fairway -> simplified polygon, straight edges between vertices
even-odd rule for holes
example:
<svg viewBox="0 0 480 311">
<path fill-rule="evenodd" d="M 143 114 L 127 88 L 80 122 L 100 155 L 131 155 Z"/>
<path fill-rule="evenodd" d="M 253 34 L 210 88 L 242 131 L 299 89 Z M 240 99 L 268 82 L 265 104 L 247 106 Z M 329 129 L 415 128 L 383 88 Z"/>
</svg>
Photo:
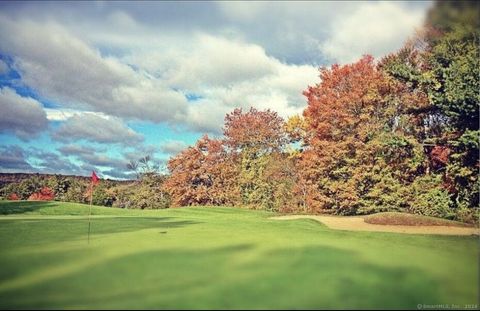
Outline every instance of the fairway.
<svg viewBox="0 0 480 311">
<path fill-rule="evenodd" d="M 176 309 L 242 309 L 395 308 L 417 309 L 417 305 L 455 304 L 462 309 L 479 303 L 478 238 L 468 236 L 407 235 L 395 233 L 341 231 L 331 229 L 312 219 L 280 221 L 269 219 L 273 213 L 233 208 L 185 208 L 147 211 L 92 207 L 92 238 L 87 245 L 88 205 L 53 202 L 0 202 L 0 308 L 109 309 L 171 308 Z"/>
</svg>

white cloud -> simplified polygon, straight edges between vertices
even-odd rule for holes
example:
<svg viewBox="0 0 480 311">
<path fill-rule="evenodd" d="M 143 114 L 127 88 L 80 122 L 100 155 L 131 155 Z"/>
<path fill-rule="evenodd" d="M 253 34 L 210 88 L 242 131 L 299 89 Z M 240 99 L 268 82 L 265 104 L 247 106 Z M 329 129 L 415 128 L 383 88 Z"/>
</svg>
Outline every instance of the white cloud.
<svg viewBox="0 0 480 311">
<path fill-rule="evenodd" d="M 75 115 L 88 114 L 94 114 L 107 119 L 109 118 L 109 116 L 103 113 L 99 112 L 89 111 L 85 111 L 73 109 L 65 108 L 44 108 L 45 113 L 46 111 L 47 119 L 50 121 L 65 121 Z"/>
<path fill-rule="evenodd" d="M 105 154 L 99 154 L 96 152 L 104 152 L 105 150 L 77 144 L 71 144 L 67 145 L 64 145 L 56 149 L 63 155 L 67 157 L 73 157 L 81 163 L 80 167 L 83 173 L 94 170 L 98 172 L 99 167 L 103 169 L 99 169 L 106 177 L 123 179 L 132 177 L 128 171 L 126 166 L 128 162 L 126 159 L 122 159 Z"/>
<path fill-rule="evenodd" d="M 5 74 L 9 72 L 9 67 L 4 61 L 0 59 L 0 75 L 1 75 Z"/>
<path fill-rule="evenodd" d="M 218 1 L 217 4 L 220 10 L 228 19 L 236 21 L 245 22 L 251 22 L 255 20 L 267 10 L 269 6 L 269 2 L 251 1 L 240 1 L 228 2 Z"/>
<path fill-rule="evenodd" d="M 62 154 L 66 156 L 75 156 L 93 154 L 97 152 L 98 151 L 105 151 L 103 150 L 96 149 L 89 147 L 85 146 L 76 144 L 67 144 L 69 145 L 64 145 L 56 149 Z"/>
<path fill-rule="evenodd" d="M 308 86 L 319 82 L 317 65 L 330 65 L 332 61 L 351 62 L 367 52 L 379 57 L 396 50 L 423 20 L 423 16 L 432 2 L 337 2 L 329 1 L 307 2 L 227 2 L 145 2 L 139 6 L 121 2 L 55 2 L 39 3 L 33 2 L 3 6 L 0 15 L 0 53 L 8 58 L 8 65 L 0 59 L 0 75 L 10 70 L 20 73 L 20 79 L 12 79 L 9 85 L 26 86 L 41 97 L 55 104 L 57 108 L 42 108 L 40 103 L 30 98 L 24 98 L 7 88 L 0 93 L 0 132 L 11 132 L 26 140 L 47 128 L 48 120 L 62 122 L 53 136 L 62 141 L 73 142 L 85 140 L 117 145 L 111 147 L 123 149 L 119 154 L 128 159 L 135 159 L 142 155 L 177 151 L 184 146 L 168 133 L 166 144 L 162 146 L 143 146 L 141 136 L 126 125 L 125 121 L 136 120 L 167 124 L 177 129 L 220 134 L 225 114 L 236 108 L 272 109 L 284 117 L 301 112 L 307 103 L 302 93 Z M 107 155 L 97 155 L 95 151 L 70 147 L 61 151 L 81 154 L 84 158 L 77 172 L 89 172 L 96 164 L 108 164 Z M 123 159 L 109 166 L 109 176 L 121 175 Z M 148 141 L 154 140 L 147 127 L 143 127 Z M 195 98 L 191 103 L 186 100 L 188 94 Z"/>
<path fill-rule="evenodd" d="M 129 15 L 125 12 L 119 10 L 115 10 L 117 11 L 112 12 L 107 18 L 109 24 L 110 24 L 114 27 L 119 28 L 123 30 L 128 29 L 137 28 L 138 26 L 137 22 Z"/>
<path fill-rule="evenodd" d="M 71 117 L 77 113 L 79 112 L 79 111 L 71 109 L 62 109 L 48 108 L 44 108 L 44 110 L 49 121 L 64 121 Z"/>
<path fill-rule="evenodd" d="M 162 152 L 170 155 L 174 155 L 180 152 L 188 147 L 186 143 L 182 141 L 176 140 L 168 140 L 161 145 L 160 149 Z"/>
<path fill-rule="evenodd" d="M 286 64 L 266 54 L 265 50 L 259 46 L 236 40 L 202 34 L 198 34 L 191 39 L 192 48 L 188 49 L 172 45 L 165 53 L 143 51 L 134 51 L 126 61 L 134 63 L 151 74 L 159 76 L 171 86 L 179 89 L 186 94 L 194 94 L 200 97 L 194 103 L 190 103 L 186 113 L 177 118 L 178 123 L 184 124 L 191 130 L 203 132 L 219 133 L 226 114 L 239 107 L 247 109 L 252 106 L 263 110 L 269 108 L 276 111 L 284 117 L 300 112 L 307 105 L 302 93 L 308 86 L 318 82 L 318 70 L 315 66 Z"/>
<path fill-rule="evenodd" d="M 144 140 L 143 136 L 137 133 L 128 127 L 118 118 L 113 117 L 105 118 L 95 114 L 83 113 L 85 114 L 76 114 L 68 119 L 60 126 L 58 130 L 54 132 L 52 136 L 59 141 L 68 142 L 80 140 L 84 140 L 102 143 L 116 143 L 128 146 L 139 144 Z"/>
<path fill-rule="evenodd" d="M 86 109 L 122 118 L 168 123 L 172 125 L 183 125 L 194 131 L 218 132 L 222 126 L 224 115 L 237 107 L 271 108 L 283 116 L 298 112 L 306 103 L 301 94 L 308 85 L 317 82 L 317 69 L 313 66 L 288 65 L 267 54 L 261 46 L 237 40 L 197 33 L 185 44 L 178 41 L 169 46 L 157 40 L 130 49 L 129 56 L 121 59 L 103 56 L 96 50 L 58 24 L 53 22 L 41 24 L 25 20 L 15 23 L 4 17 L 0 17 L 0 24 L 6 31 L 0 31 L 0 40 L 5 39 L 0 47 L 14 56 L 16 68 L 20 71 L 24 83 L 40 92 L 42 96 L 53 99 L 65 106 Z M 64 120 L 74 114 L 75 109 L 62 107 L 61 109 L 48 109 L 47 114 L 50 120 Z M 136 25 L 127 15 L 118 12 L 110 16 L 115 22 Z M 187 104 L 185 95 L 193 93 L 202 96 L 202 100 L 194 104 Z M 6 35 L 7 30 L 15 35 Z"/>
<path fill-rule="evenodd" d="M 26 161 L 26 156 L 25 151 L 21 147 L 14 145 L 8 146 L 0 146 L 0 169 L 4 172 L 15 172 L 20 170 L 29 172 L 33 170 L 32 166 Z"/>
<path fill-rule="evenodd" d="M 331 24 L 329 38 L 321 44 L 320 49 L 324 54 L 332 59 L 341 63 L 347 63 L 352 62 L 358 59 L 364 54 L 370 54 L 376 57 L 381 57 L 400 48 L 408 38 L 414 34 L 414 30 L 423 24 L 423 11 L 410 9 L 400 2 L 374 2 L 372 3 L 365 3 L 357 8 L 351 15 L 338 19 Z"/>
<path fill-rule="evenodd" d="M 70 12 L 70 18 L 56 17 L 54 23 L 48 14 L 34 17 L 35 10 L 13 19 L 0 15 L 0 50 L 12 56 L 24 82 L 42 95 L 64 106 L 56 110 L 46 110 L 49 120 L 62 120 L 71 116 L 76 109 L 93 111 L 122 118 L 166 123 L 196 131 L 219 133 L 225 114 L 238 107 L 247 109 L 251 106 L 261 109 L 271 108 L 284 117 L 300 112 L 307 105 L 302 93 L 309 85 L 319 82 L 317 67 L 312 64 L 328 57 L 343 62 L 354 60 L 366 52 L 378 57 L 398 48 L 415 27 L 421 24 L 425 6 L 393 2 L 317 3 L 220 2 L 212 4 L 185 6 L 186 13 L 196 12 L 183 28 L 165 12 L 180 16 L 175 5 L 155 4 L 149 6 L 150 12 L 109 4 L 100 9 L 82 5 L 75 8 L 82 12 L 90 12 L 93 18 L 82 16 L 61 5 L 57 12 Z M 165 18 L 160 22 L 149 19 L 154 11 Z M 200 96 L 194 103 L 187 103 L 187 94 Z M 297 64 L 287 63 L 284 59 L 298 60 Z M 196 23 L 203 23 L 204 27 L 195 27 Z M 209 6 L 209 12 L 204 12 L 202 8 Z M 252 26 L 262 22 L 263 27 Z"/>
<path fill-rule="evenodd" d="M 183 95 L 169 88 L 160 81 L 135 70 L 115 58 L 102 56 L 96 49 L 91 47 L 60 25 L 54 22 L 40 23 L 29 20 L 22 20 L 14 21 L 0 15 L 0 51 L 13 56 L 15 69 L 19 71 L 23 81 L 26 85 L 35 89 L 44 97 L 61 103 L 66 106 L 78 108 L 86 108 L 120 117 L 161 122 L 171 122 L 186 109 L 186 100 Z"/>
<path fill-rule="evenodd" d="M 8 87 L 0 88 L 0 132 L 9 132 L 14 134 L 23 140 L 28 140 L 38 135 L 42 132 L 47 129 L 48 123 L 46 115 L 41 104 L 34 99 L 20 96 L 12 89 Z"/>
<path fill-rule="evenodd" d="M 34 147 L 31 147 L 26 150 L 26 155 L 29 161 L 35 169 L 35 171 L 50 174 L 70 174 L 74 173 L 77 174 L 82 173 L 77 165 L 73 163 L 67 158 L 60 156 L 59 154 Z"/>
<path fill-rule="evenodd" d="M 170 85 L 195 90 L 199 90 L 203 87 L 215 85 L 229 86 L 242 81 L 259 78 L 266 75 L 275 73 L 276 67 L 279 63 L 273 58 L 269 58 L 260 46 L 208 35 L 200 34 L 194 40 L 195 49 L 190 50 L 176 51 L 175 58 L 171 60 L 175 65 L 172 71 L 167 73 L 165 76 Z"/>
</svg>

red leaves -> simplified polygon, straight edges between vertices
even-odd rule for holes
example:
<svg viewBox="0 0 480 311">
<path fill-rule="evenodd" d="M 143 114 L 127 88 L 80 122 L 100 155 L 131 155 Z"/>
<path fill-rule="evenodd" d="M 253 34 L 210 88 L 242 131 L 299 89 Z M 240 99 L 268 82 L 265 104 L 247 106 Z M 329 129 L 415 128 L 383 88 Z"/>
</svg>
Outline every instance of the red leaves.
<svg viewBox="0 0 480 311">
<path fill-rule="evenodd" d="M 19 196 L 15 193 L 11 193 L 13 194 L 8 195 L 7 199 L 10 200 L 20 200 Z"/>
<path fill-rule="evenodd" d="M 445 167 L 448 162 L 449 156 L 451 152 L 451 149 L 445 146 L 438 146 L 438 145 L 434 147 L 430 153 L 431 162 L 433 167 L 436 168 Z"/>
<path fill-rule="evenodd" d="M 45 201 L 49 201 L 54 200 L 55 195 L 54 194 L 53 190 L 47 187 L 43 187 L 40 191 L 32 194 L 28 199 L 28 200 Z"/>
</svg>

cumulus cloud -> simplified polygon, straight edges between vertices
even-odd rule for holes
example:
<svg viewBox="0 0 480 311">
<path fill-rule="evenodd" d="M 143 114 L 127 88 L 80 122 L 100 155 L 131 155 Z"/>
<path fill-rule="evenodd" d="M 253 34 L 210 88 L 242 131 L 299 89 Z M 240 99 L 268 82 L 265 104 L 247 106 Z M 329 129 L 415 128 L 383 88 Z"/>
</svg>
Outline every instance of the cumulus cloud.
<svg viewBox="0 0 480 311">
<path fill-rule="evenodd" d="M 96 153 L 98 151 L 102 152 L 105 150 L 103 149 L 94 148 L 90 147 L 76 144 L 67 144 L 69 145 L 64 145 L 56 149 L 62 154 L 66 156 L 77 156 L 88 155 Z"/>
<path fill-rule="evenodd" d="M 186 123 L 192 130 L 219 134 L 223 123 L 225 114 L 231 112 L 235 108 L 240 108 L 249 109 L 251 106 L 259 109 L 271 109 L 279 113 L 279 115 L 285 118 L 294 114 L 300 113 L 306 105 L 306 100 L 301 93 L 309 86 L 319 82 L 318 74 L 318 70 L 311 66 L 303 66 L 287 65 L 277 62 L 275 74 L 266 75 L 256 79 L 250 79 L 228 86 L 215 86 L 200 92 L 204 97 L 193 105 L 190 105 Z"/>
<path fill-rule="evenodd" d="M 128 179 L 132 177 L 130 172 L 128 172 L 126 166 L 128 162 L 126 159 L 114 157 L 106 154 L 100 154 L 97 152 L 104 152 L 106 149 L 98 148 L 94 148 L 87 146 L 76 144 L 69 144 L 56 148 L 62 155 L 75 158 L 80 164 L 81 171 L 88 172 L 94 170 L 98 171 L 99 169 L 105 176 L 113 178 Z"/>
<path fill-rule="evenodd" d="M 101 171 L 103 175 L 107 177 L 108 178 L 118 179 L 125 180 L 132 180 L 136 179 L 136 174 L 132 172 L 126 172 L 121 170 L 115 169 L 107 169 Z"/>
<path fill-rule="evenodd" d="M 11 172 L 24 171 L 29 172 L 33 171 L 33 167 L 28 163 L 26 158 L 25 151 L 21 147 L 14 145 L 9 146 L 0 146 L 0 169 L 4 172 Z"/>
<path fill-rule="evenodd" d="M 34 173 L 57 174 L 72 174 L 81 175 L 85 173 L 80 170 L 79 166 L 71 162 L 68 158 L 60 156 L 59 154 L 33 147 L 30 147 L 25 149 L 17 145 L 12 145 L 8 146 L 0 146 L 0 171 L 8 173 L 23 172 Z"/>
<path fill-rule="evenodd" d="M 160 151 L 159 147 L 155 145 L 149 145 L 141 144 L 143 145 L 132 146 L 123 150 L 122 154 L 125 159 L 132 160 L 137 160 L 143 157 L 147 156 L 154 157 L 156 153 Z"/>
<path fill-rule="evenodd" d="M 94 154 L 79 154 L 77 157 L 85 163 L 91 165 L 95 167 L 108 167 L 113 168 L 120 169 L 125 171 L 127 162 L 123 159 L 114 158 L 103 154 L 96 154 L 92 153 Z"/>
<path fill-rule="evenodd" d="M 125 124 L 131 120 L 167 124 L 175 129 L 220 135 L 225 114 L 236 108 L 272 109 L 284 118 L 302 111 L 307 103 L 302 93 L 308 86 L 319 82 L 317 66 L 350 62 L 367 53 L 380 57 L 397 49 L 422 21 L 430 2 L 278 2 L 221 2 L 147 2 L 137 5 L 127 2 L 70 3 L 52 2 L 43 3 L 23 2 L 2 6 L 0 17 L 0 54 L 8 59 L 8 65 L 0 59 L 0 73 L 15 72 L 15 78 L 5 82 L 12 87 L 27 87 L 51 108 L 45 108 L 36 100 L 20 96 L 7 87 L 0 90 L 0 132 L 12 133 L 25 140 L 46 129 L 49 121 L 61 124 L 52 133 L 53 139 L 72 144 L 59 147 L 60 159 L 74 157 L 79 164 L 71 169 L 86 173 L 97 165 L 109 176 L 128 176 L 122 172 L 125 159 L 136 159 L 147 154 L 173 154 L 186 145 L 169 137 L 163 146 L 152 148 L 143 145 L 143 137 Z M 123 159 L 113 158 L 104 151 L 79 145 L 77 141 L 116 144 Z M 47 159 L 55 160 L 54 155 L 43 154 Z M 40 159 L 26 156 L 41 165 Z M 146 134 L 148 142 L 152 139 L 151 134 Z"/>
<path fill-rule="evenodd" d="M 42 104 L 34 99 L 20 96 L 12 89 L 8 87 L 0 88 L 0 132 L 5 132 L 14 134 L 23 140 L 28 140 L 36 136 L 48 128 L 48 123 L 45 111 L 43 109 Z"/>
<path fill-rule="evenodd" d="M 307 105 L 302 93 L 307 87 L 319 81 L 317 68 L 310 65 L 302 65 L 286 64 L 273 57 L 267 55 L 262 47 L 237 40 L 211 36 L 204 34 L 198 34 L 191 39 L 190 44 L 196 48 L 184 49 L 174 46 L 164 53 L 138 51 L 126 59 L 153 75 L 158 75 L 171 86 L 181 90 L 186 94 L 194 94 L 198 97 L 194 102 L 190 103 L 185 114 L 177 118 L 177 122 L 184 124 L 191 130 L 200 132 L 219 133 L 226 113 L 230 112 L 235 108 L 244 108 L 255 107 L 261 109 L 271 108 L 284 117 L 300 112 Z"/>
<path fill-rule="evenodd" d="M 4 17 L 0 17 L 0 24 L 5 30 L 0 32 L 1 48 L 14 56 L 16 69 L 20 72 L 24 83 L 37 90 L 44 96 L 56 100 L 69 107 L 88 109 L 123 118 L 168 123 L 173 126 L 184 125 L 190 130 L 218 133 L 226 113 L 237 107 L 261 107 L 272 104 L 269 108 L 276 110 L 283 116 L 298 112 L 300 107 L 305 107 L 305 101 L 301 94 L 307 85 L 317 82 L 317 70 L 314 66 L 286 64 L 267 54 L 261 46 L 239 40 L 199 33 L 193 35 L 188 43 L 167 46 L 154 39 L 149 45 L 139 48 L 131 47 L 129 54 L 123 58 L 105 57 L 60 25 L 52 22 L 41 24 L 26 20 L 16 23 Z M 63 120 L 73 113 L 64 108 L 47 110 L 49 120 Z M 205 100 L 194 104 L 187 104 L 187 94 L 197 94 Z M 118 13 L 115 19 L 129 19 L 123 14 Z M 33 49 L 40 40 L 42 48 Z M 6 35 L 7 31 L 15 35 Z"/>
<path fill-rule="evenodd" d="M 331 59 L 343 63 L 347 63 L 355 61 L 364 54 L 371 54 L 377 57 L 383 56 L 400 48 L 408 38 L 412 36 L 416 28 L 420 27 L 423 23 L 423 11 L 412 9 L 399 2 L 372 2 L 360 6 L 347 18 L 338 19 L 331 24 L 330 29 L 330 37 L 320 45 L 320 50 Z"/>
<path fill-rule="evenodd" d="M 2 8 L 5 13 L 16 18 L 27 17 L 31 19 L 47 20 L 54 16 L 61 24 L 66 26 L 76 34 L 102 48 L 121 53 L 133 46 L 144 45 L 153 41 L 165 41 L 165 36 L 169 35 L 177 37 L 176 44 L 186 43 L 193 30 L 211 34 L 215 36 L 226 36 L 240 38 L 263 47 L 269 55 L 286 62 L 300 64 L 328 64 L 322 52 L 318 48 L 319 44 L 329 39 L 331 31 L 336 31 L 332 26 L 340 21 L 350 19 L 359 8 L 375 4 L 375 1 L 353 1 L 347 2 L 337 1 L 283 1 L 279 2 L 257 1 L 174 2 L 167 1 L 136 3 L 120 2 L 99 2 L 94 4 L 86 2 L 64 3 L 57 2 L 49 3 L 20 3 Z M 406 7 L 413 14 L 424 14 L 433 1 L 394 1 L 394 5 Z M 375 18 L 384 13 L 381 6 L 374 6 L 370 17 Z M 398 28 L 403 27 L 405 23 L 399 23 Z M 167 47 L 174 42 L 169 41 Z"/>
<path fill-rule="evenodd" d="M 199 34 L 194 39 L 195 48 L 190 50 L 177 50 L 174 56 L 167 61 L 174 66 L 164 75 L 171 86 L 194 90 L 198 90 L 204 87 L 214 85 L 220 85 L 229 86 L 242 81 L 259 78 L 276 72 L 278 61 L 267 56 L 263 48 L 257 45 L 249 44 L 244 42 L 203 34 Z"/>
<path fill-rule="evenodd" d="M 164 153 L 171 155 L 174 155 L 187 148 L 188 146 L 185 142 L 177 140 L 169 140 L 164 143 L 161 146 L 160 150 Z"/>
<path fill-rule="evenodd" d="M 83 114 L 76 114 L 65 121 L 52 135 L 57 140 L 65 142 L 70 142 L 79 140 L 83 140 L 101 143 L 116 143 L 126 145 L 135 145 L 141 143 L 144 137 L 125 125 L 119 118 L 111 117 L 107 118 L 89 113 L 85 113 Z"/>
<path fill-rule="evenodd" d="M 186 108 L 186 99 L 182 94 L 173 90 L 166 86 L 159 79 L 153 79 L 141 72 L 136 71 L 126 64 L 122 63 L 115 58 L 102 56 L 100 52 L 75 36 L 64 27 L 54 22 L 42 23 L 24 19 L 15 21 L 0 14 L 0 51 L 12 56 L 14 60 L 14 68 L 20 73 L 23 83 L 36 90 L 45 98 L 60 102 L 64 105 L 77 108 L 86 108 L 116 116 L 158 122 L 172 120 Z"/>
<path fill-rule="evenodd" d="M 65 108 L 44 108 L 44 110 L 46 114 L 49 121 L 65 121 L 75 115 L 88 114 L 94 114 L 101 117 L 105 118 L 109 118 L 109 116 L 101 112 L 85 111 L 75 109 Z"/>
<path fill-rule="evenodd" d="M 4 61 L 0 59 L 0 75 L 1 75 L 5 74 L 9 72 L 9 67 Z"/>
<path fill-rule="evenodd" d="M 166 122 L 173 126 L 184 125 L 190 130 L 218 133 L 225 114 L 237 107 L 271 108 L 284 117 L 301 111 L 306 104 L 301 92 L 308 86 L 318 82 L 317 62 L 326 64 L 327 60 L 348 62 L 368 52 L 380 56 L 399 47 L 416 26 L 420 25 L 425 8 L 411 4 L 386 2 L 330 3 L 243 3 L 219 2 L 203 6 L 185 5 L 183 13 L 196 12 L 183 28 L 164 12 L 174 13 L 174 4 L 151 4 L 147 10 L 136 10 L 129 6 L 108 4 L 100 9 L 85 5 L 77 5 L 78 12 L 90 12 L 95 18 L 80 17 L 64 6 L 52 7 L 53 11 L 70 12 L 71 21 L 57 17 L 55 22 L 46 13 L 41 20 L 26 10 L 15 20 L 0 15 L 0 50 L 11 55 L 24 83 L 39 91 L 43 96 L 60 102 L 65 106 L 91 110 L 122 118 Z M 153 11 L 166 18 L 159 24 L 149 18 Z M 188 94 L 198 95 L 201 100 L 194 103 L 186 103 Z M 48 111 L 49 120 L 65 118 L 55 111 Z M 261 21 L 265 28 L 252 27 Z M 95 28 L 99 31 L 84 31 Z"/>
<path fill-rule="evenodd" d="M 50 174 L 75 174 L 84 175 L 85 172 L 82 172 L 78 165 L 71 162 L 69 159 L 54 152 L 48 151 L 33 147 L 27 149 L 26 153 L 30 161 L 37 172 L 45 173 Z"/>
</svg>

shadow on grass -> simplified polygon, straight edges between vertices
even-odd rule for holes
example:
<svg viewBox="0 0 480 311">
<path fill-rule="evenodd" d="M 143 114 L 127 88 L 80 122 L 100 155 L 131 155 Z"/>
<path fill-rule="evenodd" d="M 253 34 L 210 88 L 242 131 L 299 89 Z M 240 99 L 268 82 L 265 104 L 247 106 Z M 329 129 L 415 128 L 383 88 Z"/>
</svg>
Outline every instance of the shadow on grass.
<svg viewBox="0 0 480 311">
<path fill-rule="evenodd" d="M 88 219 L 49 219 L 19 220 L 11 219 L 0 221 L 0 246 L 5 247 L 9 245 L 31 245 L 36 244 L 61 242 L 86 237 L 88 230 Z M 146 229 L 159 229 L 159 232 L 168 234 L 168 229 L 180 228 L 201 223 L 197 221 L 181 220 L 175 220 L 175 218 L 169 217 L 110 217 L 108 218 L 97 218 L 91 220 L 91 238 L 95 238 L 96 235 L 130 232 Z"/>
<path fill-rule="evenodd" d="M 440 287 L 455 286 L 434 282 L 434 277 L 419 269 L 400 267 L 387 267 L 361 260 L 355 253 L 330 247 L 318 247 L 284 248 L 269 252 L 261 252 L 252 245 L 242 244 L 232 246 L 189 251 L 173 250 L 146 251 L 111 260 L 82 271 L 38 285 L 23 288 L 14 292 L 0 294 L 1 308 L 27 308 L 31 307 L 52 308 L 112 308 L 161 309 L 165 308 L 184 309 L 305 309 L 334 308 L 415 308 L 420 303 L 441 303 Z M 237 259 L 252 253 L 258 254 L 246 265 L 235 264 Z"/>
<path fill-rule="evenodd" d="M 0 215 L 9 215 L 20 214 L 37 211 L 44 208 L 53 207 L 58 205 L 58 202 L 52 201 L 47 202 L 35 201 L 9 201 L 7 202 L 0 202 Z"/>
<path fill-rule="evenodd" d="M 145 229 L 152 229 L 154 228 L 163 230 L 159 232 L 168 232 L 168 229 L 179 228 L 202 223 L 197 221 L 181 220 L 173 220 L 176 218 L 170 217 L 153 218 L 151 217 L 135 217 L 131 218 L 119 217 L 111 217 L 104 219 L 93 219 L 91 222 L 91 234 L 106 234 L 135 231 Z"/>
</svg>

